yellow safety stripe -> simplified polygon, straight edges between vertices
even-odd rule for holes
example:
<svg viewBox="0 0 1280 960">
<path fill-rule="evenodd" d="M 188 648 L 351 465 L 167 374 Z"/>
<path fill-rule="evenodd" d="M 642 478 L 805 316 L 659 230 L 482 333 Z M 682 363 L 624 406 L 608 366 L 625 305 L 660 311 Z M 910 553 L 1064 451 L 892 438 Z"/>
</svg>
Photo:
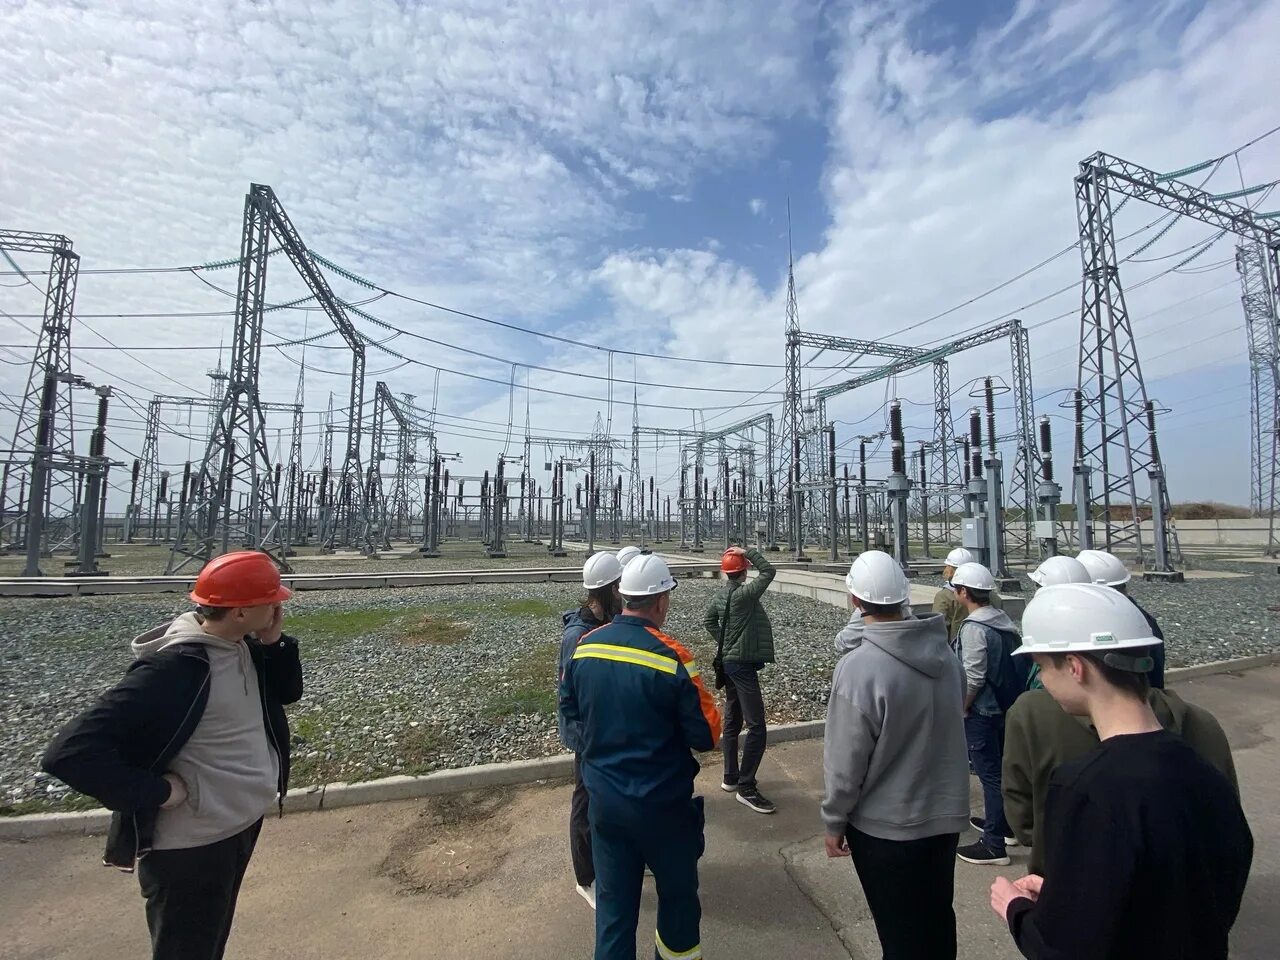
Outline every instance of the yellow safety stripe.
<svg viewBox="0 0 1280 960">
<path fill-rule="evenodd" d="M 572 659 L 593 658 L 644 666 L 672 675 L 677 673 L 678 663 L 671 658 L 630 647 L 604 644 L 580 644 L 575 651 Z"/>
<path fill-rule="evenodd" d="M 655 930 L 655 943 L 659 956 L 664 960 L 701 960 L 702 954 L 700 943 L 687 951 L 680 952 L 673 951 L 664 944 L 660 935 Z"/>
</svg>

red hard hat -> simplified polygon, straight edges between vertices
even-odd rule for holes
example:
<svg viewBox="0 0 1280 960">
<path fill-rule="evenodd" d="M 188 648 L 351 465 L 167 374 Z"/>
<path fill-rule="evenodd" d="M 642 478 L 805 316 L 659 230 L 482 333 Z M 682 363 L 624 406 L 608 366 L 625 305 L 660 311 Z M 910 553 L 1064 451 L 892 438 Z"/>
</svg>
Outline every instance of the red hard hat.
<svg viewBox="0 0 1280 960">
<path fill-rule="evenodd" d="M 236 551 L 219 556 L 208 562 L 199 574 L 189 598 L 203 606 L 228 608 L 257 606 L 281 602 L 291 597 L 292 591 L 282 585 L 279 571 L 272 559 L 265 553 L 258 551 Z"/>
<path fill-rule="evenodd" d="M 722 555 L 720 564 L 722 572 L 730 574 L 738 573 L 748 569 L 749 564 L 745 556 L 740 552 L 735 549 L 730 549 L 725 551 Z"/>
</svg>

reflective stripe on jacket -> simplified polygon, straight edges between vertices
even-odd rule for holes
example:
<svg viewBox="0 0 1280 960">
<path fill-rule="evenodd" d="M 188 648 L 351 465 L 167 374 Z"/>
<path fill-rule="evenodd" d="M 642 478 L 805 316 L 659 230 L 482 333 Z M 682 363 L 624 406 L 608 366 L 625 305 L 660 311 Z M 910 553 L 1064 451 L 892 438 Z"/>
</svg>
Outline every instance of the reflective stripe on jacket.
<svg viewBox="0 0 1280 960">
<path fill-rule="evenodd" d="M 707 752 L 717 746 L 721 725 L 719 713 L 689 650 L 642 618 L 623 614 L 581 638 L 560 684 L 560 710 L 568 724 L 579 724 L 583 780 L 591 796 L 592 819 L 628 821 L 648 808 L 685 801 L 692 795 L 693 781 L 699 767 L 689 751 Z"/>
</svg>

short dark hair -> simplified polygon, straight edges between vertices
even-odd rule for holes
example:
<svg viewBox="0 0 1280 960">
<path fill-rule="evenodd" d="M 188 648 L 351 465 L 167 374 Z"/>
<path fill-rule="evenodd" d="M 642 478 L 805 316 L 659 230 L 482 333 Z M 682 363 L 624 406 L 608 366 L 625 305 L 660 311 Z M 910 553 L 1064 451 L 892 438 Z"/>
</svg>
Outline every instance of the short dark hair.
<svg viewBox="0 0 1280 960">
<path fill-rule="evenodd" d="M 1081 652 L 1077 654 L 1088 659 L 1098 670 L 1105 682 L 1142 700 L 1146 700 L 1151 688 L 1148 673 L 1125 669 L 1111 665 L 1105 658 L 1118 656 L 1134 660 L 1151 657 L 1153 648 L 1148 646 L 1122 649 L 1107 654 L 1087 652 Z M 1050 660 L 1059 668 L 1065 663 L 1067 653 L 1049 653 Z"/>
<path fill-rule="evenodd" d="M 623 598 L 626 609 L 645 610 L 652 608 L 664 594 L 661 593 L 657 594 L 638 596 L 625 596 Z"/>
<path fill-rule="evenodd" d="M 739 582 L 745 579 L 747 570 L 743 570 L 733 573 L 726 574 L 727 579 L 734 582 Z"/>
<path fill-rule="evenodd" d="M 230 612 L 232 608 L 224 607 L 215 607 L 203 605 L 197 605 L 197 614 L 205 621 L 216 622 L 223 620 Z"/>
<path fill-rule="evenodd" d="M 991 599 L 991 591 L 987 590 L 979 590 L 963 584 L 955 585 L 957 590 L 963 588 L 971 601 L 980 606 L 985 606 L 990 605 Z"/>
<path fill-rule="evenodd" d="M 891 617 L 902 614 L 902 602 L 889 604 L 879 603 L 873 603 L 857 597 L 859 606 L 865 616 L 884 617 Z"/>
</svg>

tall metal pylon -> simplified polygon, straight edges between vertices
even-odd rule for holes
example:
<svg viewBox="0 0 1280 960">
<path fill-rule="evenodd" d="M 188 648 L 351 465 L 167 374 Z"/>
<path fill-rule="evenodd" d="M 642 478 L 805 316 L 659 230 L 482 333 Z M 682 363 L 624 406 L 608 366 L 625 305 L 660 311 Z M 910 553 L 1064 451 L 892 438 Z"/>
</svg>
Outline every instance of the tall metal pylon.
<svg viewBox="0 0 1280 960">
<path fill-rule="evenodd" d="M 1270 275 L 1268 251 L 1259 243 L 1241 244 L 1237 249 L 1236 263 L 1242 286 L 1242 303 L 1246 324 L 1250 365 L 1251 415 L 1251 478 L 1250 505 L 1254 516 L 1268 519 L 1267 556 L 1280 555 L 1280 543 L 1277 539 L 1276 515 L 1280 505 L 1280 409 L 1277 399 L 1280 394 L 1280 337 L 1277 326 L 1277 280 Z"/>
<path fill-rule="evenodd" d="M 948 362 L 944 359 L 938 359 L 933 362 L 935 408 L 934 429 L 928 475 L 930 500 L 938 518 L 934 531 L 935 538 L 948 545 L 957 541 L 953 535 L 952 508 L 962 498 L 951 492 L 951 487 L 962 482 L 962 471 L 959 448 L 954 442 L 955 433 L 951 407 L 951 394 Z"/>
<path fill-rule="evenodd" d="M 1135 550 L 1141 563 L 1149 563 L 1151 544 L 1144 542 L 1141 523 L 1144 513 L 1153 509 L 1152 495 L 1141 481 L 1155 472 L 1163 475 L 1154 433 L 1147 425 L 1149 402 L 1118 268 L 1110 190 L 1104 168 L 1086 161 L 1075 181 L 1080 247 L 1083 271 L 1078 386 L 1084 401 L 1085 431 L 1084 459 L 1096 465 L 1093 491 L 1104 529 L 1102 546 L 1110 552 L 1126 546 Z M 1168 486 L 1161 484 L 1159 508 L 1169 518 Z M 1167 528 L 1156 535 L 1168 536 Z"/>
<path fill-rule="evenodd" d="M 1029 333 L 1019 320 L 1014 320 L 1015 327 L 1009 336 L 1010 344 L 1012 380 L 1011 389 L 1014 401 L 1016 443 L 1012 479 L 1008 489 L 1007 504 L 1018 506 L 1023 512 L 1015 534 L 1021 542 L 1024 556 L 1030 558 L 1037 543 L 1035 536 L 1037 478 L 1035 472 L 1035 461 L 1037 445 L 1030 360 Z M 1006 529 L 1012 532 L 1015 528 L 1013 524 L 1007 524 Z"/>
<path fill-rule="evenodd" d="M 645 514 L 644 489 L 640 471 L 638 390 L 635 380 L 635 368 L 633 364 L 633 393 L 631 455 L 628 500 L 628 520 L 632 529 L 632 535 L 638 535 L 644 538 L 641 532 Z"/>
<path fill-rule="evenodd" d="M 800 450 L 804 428 L 801 406 L 801 392 L 799 320 L 794 274 L 794 264 L 791 234 L 790 203 L 787 199 L 788 230 L 788 270 L 785 330 L 785 378 L 781 424 L 778 436 L 778 455 L 774 462 L 778 477 L 777 490 L 786 494 L 786 502 L 783 510 L 790 547 L 798 553 L 802 552 L 804 534 L 803 527 L 803 510 L 797 510 L 799 493 L 795 489 L 800 483 L 801 456 Z"/>
<path fill-rule="evenodd" d="M 176 573 L 194 562 L 201 564 L 235 546 L 264 549 L 284 567 L 286 549 L 259 393 L 259 373 L 268 250 L 272 236 L 351 349 L 353 362 L 349 397 L 347 450 L 338 486 L 336 526 L 343 524 L 346 544 L 356 540 L 356 527 L 361 548 L 373 552 L 368 507 L 361 488 L 360 449 L 363 410 L 365 346 L 339 301 L 314 263 L 305 245 L 270 186 L 252 183 L 246 196 L 231 360 L 226 391 L 197 475 L 197 496 L 187 503 L 166 571 Z"/>
<path fill-rule="evenodd" d="M 0 229 L 0 250 L 40 254 L 50 256 L 41 327 L 24 394 L 20 401 L 9 458 L 0 475 L 0 538 L 17 547 L 31 534 L 33 507 L 38 515 L 35 532 L 43 541 L 28 550 L 28 575 L 34 575 L 33 566 L 43 550 L 61 542 L 74 541 L 78 531 L 76 476 L 73 470 L 56 468 L 74 458 L 71 352 L 71 325 L 78 277 L 79 257 L 73 250 L 71 241 L 62 235 Z M 15 487 L 26 492 L 9 510 L 7 494 Z"/>
</svg>

